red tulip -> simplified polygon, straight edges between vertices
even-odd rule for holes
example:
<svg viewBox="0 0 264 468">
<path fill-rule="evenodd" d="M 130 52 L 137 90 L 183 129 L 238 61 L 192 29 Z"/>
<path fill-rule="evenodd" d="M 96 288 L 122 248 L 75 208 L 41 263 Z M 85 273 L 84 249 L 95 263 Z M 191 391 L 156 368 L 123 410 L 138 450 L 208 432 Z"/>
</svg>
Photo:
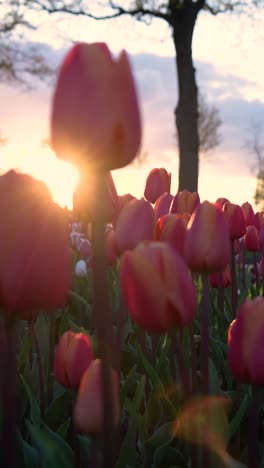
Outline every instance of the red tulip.
<svg viewBox="0 0 264 468">
<path fill-rule="evenodd" d="M 160 228 L 159 240 L 169 243 L 172 248 L 176 249 L 176 250 L 182 257 L 184 254 L 184 249 L 185 241 L 187 230 L 187 225 L 189 220 L 187 212 L 185 215 L 171 214 L 167 215 L 163 217 L 159 220 L 159 230 Z"/>
<path fill-rule="evenodd" d="M 247 226 L 245 235 L 244 240 L 245 238 L 245 248 L 249 251 L 255 252 L 260 250 L 259 238 L 259 234 L 257 229 L 255 226 L 249 225 L 251 226 Z"/>
<path fill-rule="evenodd" d="M 90 434 L 101 432 L 103 428 L 103 413 L 102 394 L 101 363 L 101 359 L 95 359 L 82 376 L 74 410 L 74 422 L 78 430 Z M 111 380 L 113 395 L 112 403 L 113 407 L 113 420 L 115 427 L 118 424 L 120 411 L 119 392 L 119 379 L 117 371 L 111 368 Z"/>
<path fill-rule="evenodd" d="M 259 232 L 264 223 L 264 212 L 258 212 L 256 213 L 255 214 L 255 224 L 258 230 Z"/>
<path fill-rule="evenodd" d="M 156 201 L 154 207 L 155 218 L 158 219 L 163 216 L 169 213 L 171 203 L 174 198 L 173 195 L 172 195 L 168 193 L 163 193 Z"/>
<path fill-rule="evenodd" d="M 178 213 L 182 214 L 187 213 L 192 214 L 196 207 L 200 204 L 200 200 L 199 195 L 197 192 L 190 192 L 186 190 L 185 190 L 181 192 L 178 192 L 175 196 L 173 201 L 171 205 L 170 212 L 173 213 Z"/>
<path fill-rule="evenodd" d="M 229 328 L 228 337 L 229 354 L 228 355 L 228 362 L 234 377 L 240 381 L 256 385 L 264 385 L 264 356 L 263 352 L 264 330 L 264 298 L 258 297 L 253 300 L 246 300 L 239 308 L 236 320 L 233 321 Z"/>
<path fill-rule="evenodd" d="M 94 355 L 91 342 L 88 336 L 83 333 L 75 333 L 69 330 L 61 336 L 58 344 L 55 357 L 54 368 L 55 377 L 60 384 L 66 387 L 76 387 L 79 385 L 81 377 L 94 359 Z"/>
<path fill-rule="evenodd" d="M 71 285 L 71 263 L 67 219 L 62 209 L 53 202 L 51 195 L 44 183 L 38 181 L 27 175 L 17 173 L 12 170 L 0 176 L 0 211 L 2 221 L 0 227 L 0 299 L 2 310 L 18 314 L 20 318 L 26 319 L 34 317 L 41 310 L 52 310 L 64 305 Z"/>
<path fill-rule="evenodd" d="M 194 286 L 191 279 L 190 274 L 185 263 L 178 253 L 165 243 L 159 242 L 152 242 L 148 243 L 141 243 L 132 251 L 125 252 L 121 258 L 120 269 L 120 278 L 122 291 L 130 313 L 134 321 L 145 330 L 158 333 L 164 333 L 176 327 L 181 327 L 187 325 L 193 320 L 196 310 L 196 298 Z"/>
<path fill-rule="evenodd" d="M 58 157 L 68 161 L 90 172 L 92 168 L 107 170 L 116 169 L 127 165 L 133 160 L 139 149 L 141 137 L 141 126 L 139 108 L 134 81 L 126 52 L 122 51 L 118 58 L 114 59 L 105 43 L 95 43 L 91 44 L 79 43 L 72 47 L 66 56 L 60 69 L 52 105 L 51 128 L 51 144 Z"/>
<path fill-rule="evenodd" d="M 145 188 L 144 195 L 146 199 L 152 203 L 155 203 L 158 198 L 165 193 L 170 193 L 171 181 L 171 174 L 166 171 L 166 169 L 162 168 L 158 169 L 152 169 L 147 178 Z"/>
<path fill-rule="evenodd" d="M 221 197 L 217 199 L 215 203 L 215 205 L 222 210 L 223 206 L 224 208 L 225 203 L 231 203 L 228 199 L 224 197 Z"/>
<path fill-rule="evenodd" d="M 215 272 L 210 274 L 209 277 L 209 281 L 212 288 L 218 288 L 220 285 L 220 279 L 221 277 L 222 287 L 225 288 L 229 287 L 229 286 L 231 282 L 231 278 L 230 273 L 228 265 L 223 272 Z"/>
<path fill-rule="evenodd" d="M 217 271 L 221 271 L 225 268 L 229 261 L 230 249 L 230 244 L 228 228 L 224 215 L 215 205 L 207 201 L 201 203 L 192 215 L 187 228 L 187 232 L 185 244 L 185 257 L 187 264 L 192 271 L 203 273 L 211 273 Z"/>
<path fill-rule="evenodd" d="M 247 226 L 252 225 L 256 226 L 257 224 L 257 223 L 254 212 L 252 206 L 249 202 L 246 202 L 242 204 L 242 208 L 244 212 Z"/>
<path fill-rule="evenodd" d="M 243 237 L 246 231 L 246 221 L 244 212 L 242 208 L 238 205 L 227 202 L 227 203 L 224 204 L 223 208 L 223 212 L 225 216 L 229 229 L 230 239 L 233 240 Z"/>
<path fill-rule="evenodd" d="M 117 220 L 115 232 L 116 244 L 119 251 L 121 253 L 128 249 L 133 249 L 140 241 L 147 240 L 154 240 L 154 213 L 152 205 L 147 201 L 142 198 L 141 200 L 133 200 L 125 205 L 121 211 Z"/>
</svg>

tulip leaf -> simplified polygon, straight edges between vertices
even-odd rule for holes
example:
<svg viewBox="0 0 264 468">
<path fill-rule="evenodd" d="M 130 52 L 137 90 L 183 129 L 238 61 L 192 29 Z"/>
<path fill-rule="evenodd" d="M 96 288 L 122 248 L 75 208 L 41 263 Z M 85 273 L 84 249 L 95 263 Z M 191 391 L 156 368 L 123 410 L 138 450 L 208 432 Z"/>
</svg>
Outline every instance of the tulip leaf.
<svg viewBox="0 0 264 468">
<path fill-rule="evenodd" d="M 152 449 L 153 450 L 165 444 L 169 444 L 174 438 L 174 429 L 175 423 L 173 422 L 168 422 L 157 428 L 155 432 L 152 435 L 146 442 L 146 446 Z"/>
<path fill-rule="evenodd" d="M 26 382 L 22 374 L 19 375 L 28 398 L 30 406 L 30 412 L 31 420 L 34 425 L 34 426 L 39 427 L 40 425 L 41 420 L 40 409 L 39 405 L 35 396 Z"/>
<path fill-rule="evenodd" d="M 47 409 L 45 417 L 45 421 L 51 429 L 55 430 L 64 423 L 68 413 L 71 408 L 71 404 L 73 397 L 70 391 L 66 391 L 57 398 L 53 400 Z"/>
<path fill-rule="evenodd" d="M 36 448 L 35 448 L 31 446 L 24 440 L 22 440 L 21 443 L 22 447 L 23 455 L 24 468 L 40 468 L 43 466 L 41 460 L 39 453 Z"/>
<path fill-rule="evenodd" d="M 182 468 L 188 467 L 188 464 L 181 453 L 176 448 L 168 446 L 167 444 L 164 445 L 157 448 L 154 454 L 153 463 L 153 468 L 170 468 L 177 465 L 181 467 Z"/>
<path fill-rule="evenodd" d="M 235 433 L 240 425 L 243 418 L 247 411 L 249 398 L 247 394 L 245 394 L 243 399 L 238 410 L 236 411 L 234 416 L 228 426 L 226 439 L 228 443 L 232 437 Z"/>
<path fill-rule="evenodd" d="M 33 426 L 27 420 L 27 426 L 29 430 L 33 444 L 38 450 L 42 460 L 43 460 L 45 468 L 72 468 L 74 461 L 74 456 L 73 452 L 71 448 L 59 435 L 54 432 L 44 424 L 43 424 L 41 428 L 37 428 Z"/>
<path fill-rule="evenodd" d="M 122 386 L 120 394 L 121 407 L 123 407 L 124 401 L 127 395 L 129 388 L 133 382 L 133 381 L 137 367 L 137 364 L 134 364 L 134 365 L 131 369 L 127 375 L 124 383 Z"/>
<path fill-rule="evenodd" d="M 137 419 L 141 402 L 144 396 L 145 385 L 146 381 L 146 377 L 142 376 L 140 381 L 138 384 L 132 403 L 130 407 L 129 416 L 129 426 L 120 451 L 118 460 L 114 468 L 122 468 L 127 466 L 128 459 L 131 467 L 137 467 L 137 460 L 138 456 L 137 451 Z"/>
</svg>

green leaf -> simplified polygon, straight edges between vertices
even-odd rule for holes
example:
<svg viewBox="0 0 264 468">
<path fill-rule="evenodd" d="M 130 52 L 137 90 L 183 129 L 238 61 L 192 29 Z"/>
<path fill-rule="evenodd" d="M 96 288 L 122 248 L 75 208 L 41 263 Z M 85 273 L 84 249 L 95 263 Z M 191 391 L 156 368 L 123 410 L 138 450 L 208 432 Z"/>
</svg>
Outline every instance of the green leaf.
<svg viewBox="0 0 264 468">
<path fill-rule="evenodd" d="M 237 430 L 247 410 L 248 406 L 248 402 L 249 398 L 247 394 L 246 394 L 243 399 L 238 410 L 235 413 L 235 415 L 231 421 L 228 426 L 227 432 L 227 436 L 226 439 L 228 443 Z"/>
<path fill-rule="evenodd" d="M 138 384 L 133 401 L 130 407 L 129 422 L 129 427 L 123 442 L 115 468 L 124 468 L 127 464 L 128 459 L 131 466 L 136 466 L 138 457 L 137 450 L 137 419 L 141 402 L 144 396 L 144 393 L 146 380 L 145 376 L 142 376 L 140 381 Z"/>
<path fill-rule="evenodd" d="M 187 462 L 184 458 L 183 456 L 176 448 L 168 446 L 167 444 L 157 448 L 154 455 L 153 462 L 153 468 L 170 468 L 177 465 L 181 467 L 182 468 L 184 468 L 188 466 Z"/>
<path fill-rule="evenodd" d="M 53 400 L 47 409 L 45 417 L 45 421 L 49 427 L 55 430 L 64 423 L 71 408 L 71 404 L 73 400 L 73 396 L 70 391 L 66 391 L 57 398 Z"/>
<path fill-rule="evenodd" d="M 35 448 L 31 446 L 24 440 L 21 441 L 24 463 L 24 468 L 40 468 L 42 467 L 42 463 L 38 452 Z"/>
<path fill-rule="evenodd" d="M 30 413 L 31 421 L 33 422 L 34 426 L 39 427 L 41 421 L 40 408 L 36 399 L 35 396 L 26 382 L 22 374 L 19 375 L 28 398 L 30 406 Z"/>
<path fill-rule="evenodd" d="M 158 428 L 147 441 L 146 444 L 147 447 L 152 449 L 153 450 L 165 444 L 167 444 L 171 442 L 174 438 L 174 427 L 175 423 L 173 422 L 168 422 Z"/>
<path fill-rule="evenodd" d="M 74 461 L 74 455 L 72 450 L 70 446 L 57 434 L 50 429 L 45 424 L 40 428 L 35 427 L 27 421 L 27 426 L 29 430 L 33 444 L 35 445 L 39 452 L 41 458 L 45 464 L 45 468 L 72 468 Z"/>
</svg>

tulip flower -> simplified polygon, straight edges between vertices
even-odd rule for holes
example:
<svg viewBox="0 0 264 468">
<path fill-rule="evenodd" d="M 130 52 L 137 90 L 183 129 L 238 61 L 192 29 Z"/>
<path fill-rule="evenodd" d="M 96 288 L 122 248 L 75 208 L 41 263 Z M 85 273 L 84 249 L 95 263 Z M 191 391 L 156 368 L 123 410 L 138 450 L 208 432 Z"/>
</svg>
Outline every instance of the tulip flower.
<svg viewBox="0 0 264 468">
<path fill-rule="evenodd" d="M 227 266 L 224 271 L 220 272 L 215 272 L 210 274 L 209 277 L 209 282 L 212 288 L 218 288 L 220 285 L 220 277 L 221 279 L 221 284 L 223 288 L 228 288 L 231 282 L 231 279 L 229 267 Z"/>
<path fill-rule="evenodd" d="M 247 225 L 245 236 L 244 235 L 245 243 L 245 248 L 249 251 L 255 252 L 260 250 L 259 235 L 257 228 L 255 226 L 249 225 L 248 227 Z"/>
<path fill-rule="evenodd" d="M 159 169 L 156 168 L 152 169 L 147 178 L 145 188 L 144 195 L 146 199 L 152 203 L 155 203 L 158 198 L 165 193 L 170 193 L 171 181 L 171 174 L 166 171 L 166 169 L 162 168 Z"/>
<path fill-rule="evenodd" d="M 190 192 L 186 190 L 185 190 L 181 192 L 178 192 L 175 196 L 173 201 L 171 205 L 170 212 L 173 213 L 177 213 L 182 214 L 187 213 L 192 214 L 196 207 L 200 204 L 200 200 L 199 195 L 197 192 Z"/>
<path fill-rule="evenodd" d="M 131 316 L 136 323 L 146 331 L 158 333 L 165 333 L 176 327 L 182 327 L 188 324 L 193 320 L 196 310 L 196 298 L 194 286 L 192 282 L 191 277 L 186 265 L 180 255 L 166 243 L 158 242 L 152 242 L 148 243 L 141 243 L 132 251 L 127 251 L 122 255 L 120 265 L 120 279 L 122 291 Z"/>
<path fill-rule="evenodd" d="M 188 213 L 184 214 L 186 215 L 169 214 L 161 218 L 158 223 L 160 232 L 158 237 L 160 241 L 168 242 L 172 248 L 176 249 L 179 254 L 183 256 L 184 254 L 184 248 L 187 229 L 187 225 L 189 220 L 188 217 Z"/>
<path fill-rule="evenodd" d="M 237 318 L 230 324 L 228 335 L 228 344 L 229 348 L 228 359 L 228 363 L 235 378 L 242 382 L 249 383 L 255 385 L 264 385 L 264 357 L 263 352 L 264 330 L 264 298 L 258 297 L 252 300 L 246 300 L 240 307 L 237 314 Z"/>
<path fill-rule="evenodd" d="M 55 377 L 60 384 L 66 387 L 78 387 L 82 376 L 87 368 L 88 368 L 94 359 L 94 355 L 91 342 L 88 336 L 83 333 L 75 333 L 68 329 L 60 338 L 56 351 L 54 366 Z"/>
<path fill-rule="evenodd" d="M 156 201 L 154 207 L 155 218 L 158 219 L 163 216 L 169 213 L 172 200 L 174 199 L 173 195 L 172 195 L 168 193 L 163 193 Z"/>
<path fill-rule="evenodd" d="M 230 239 L 233 240 L 243 237 L 246 231 L 246 222 L 245 215 L 243 210 L 239 205 L 233 204 L 229 202 L 226 202 L 223 207 L 223 212 L 225 216 L 229 229 Z"/>
<path fill-rule="evenodd" d="M 193 214 L 188 224 L 187 231 L 184 256 L 188 266 L 193 272 L 208 273 L 224 270 L 229 261 L 230 249 L 230 244 L 228 228 L 224 215 L 215 205 L 205 200 L 203 203 L 199 205 Z"/>
<path fill-rule="evenodd" d="M 125 205 L 121 211 L 117 220 L 115 232 L 116 244 L 119 251 L 121 253 L 128 249 L 133 249 L 140 241 L 147 240 L 154 240 L 154 213 L 152 205 L 147 201 L 142 198 L 141 200 L 133 200 Z"/>
<path fill-rule="evenodd" d="M 95 359 L 82 376 L 74 410 L 74 422 L 78 430 L 90 434 L 101 432 L 103 428 L 103 415 L 102 394 L 101 359 Z M 112 403 L 113 409 L 113 416 L 114 426 L 117 426 L 119 419 L 120 412 L 119 391 L 119 379 L 117 371 L 111 368 L 111 382 L 113 395 Z"/>
<path fill-rule="evenodd" d="M 225 203 L 231 203 L 228 199 L 224 197 L 221 197 L 217 199 L 215 203 L 215 205 L 222 210 L 223 206 L 224 208 Z"/>
<path fill-rule="evenodd" d="M 71 285 L 71 263 L 67 220 L 62 209 L 53 202 L 51 195 L 44 183 L 36 180 L 29 176 L 12 170 L 0 176 L 0 211 L 1 215 L 0 236 L 0 298 L 2 310 L 8 312 L 17 314 L 20 318 L 27 319 L 35 317 L 40 310 L 53 310 L 64 305 Z"/>
<path fill-rule="evenodd" d="M 51 145 L 58 158 L 71 162 L 85 171 L 91 172 L 91 168 L 107 171 L 125 166 L 133 160 L 139 150 L 141 138 L 141 125 L 139 107 L 133 76 L 126 52 L 122 51 L 117 59 L 114 59 L 105 43 L 78 43 L 72 47 L 66 56 L 60 68 L 52 104 L 51 127 Z"/>
<path fill-rule="evenodd" d="M 264 223 L 264 212 L 259 212 L 255 213 L 255 224 L 259 232 L 262 227 Z"/>
<path fill-rule="evenodd" d="M 246 226 L 252 225 L 256 226 L 257 224 L 257 223 L 254 212 L 252 206 L 249 202 L 246 202 L 242 204 L 242 208 L 245 214 L 246 224 Z"/>
</svg>

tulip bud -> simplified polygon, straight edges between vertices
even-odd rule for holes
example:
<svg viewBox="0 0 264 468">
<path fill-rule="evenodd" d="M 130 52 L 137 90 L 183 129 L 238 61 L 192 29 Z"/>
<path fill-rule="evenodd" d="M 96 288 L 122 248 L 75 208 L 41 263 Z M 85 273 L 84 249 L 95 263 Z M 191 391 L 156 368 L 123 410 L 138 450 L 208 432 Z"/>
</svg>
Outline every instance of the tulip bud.
<svg viewBox="0 0 264 468">
<path fill-rule="evenodd" d="M 168 244 L 173 248 L 182 256 L 184 255 L 184 249 L 185 241 L 187 230 L 187 226 L 189 219 L 186 217 L 187 213 L 185 215 L 169 214 L 159 220 L 159 225 L 160 223 L 159 230 L 160 228 L 159 240 L 170 243 Z"/>
<path fill-rule="evenodd" d="M 53 310 L 64 305 L 71 285 L 71 264 L 68 227 L 64 212 L 60 207 L 53 202 L 51 195 L 44 183 L 36 180 L 27 175 L 18 173 L 12 170 L 0 176 L 0 211 L 2 221 L 0 227 L 0 283 L 1 307 L 3 311 L 10 312 L 18 314 L 20 318 L 27 319 L 35 317 L 39 310 Z"/>
<path fill-rule="evenodd" d="M 200 204 L 200 200 L 199 195 L 197 192 L 190 192 L 186 190 L 185 190 L 181 192 L 178 192 L 175 196 L 173 201 L 171 205 L 170 212 L 173 213 L 178 213 L 182 214 L 187 213 L 192 214 L 196 207 Z"/>
<path fill-rule="evenodd" d="M 146 199 L 152 203 L 155 203 L 158 198 L 165 193 L 170 193 L 171 181 L 171 175 L 164 168 L 156 169 L 152 169 L 147 178 L 145 188 L 144 195 Z"/>
<path fill-rule="evenodd" d="M 120 278 L 122 291 L 130 313 L 134 321 L 146 331 L 159 333 L 165 333 L 176 327 L 181 327 L 188 324 L 193 320 L 196 310 L 196 299 L 195 290 L 187 267 L 180 255 L 167 244 L 160 242 L 152 242 L 148 243 L 141 243 L 132 251 L 125 252 L 121 258 L 120 267 Z"/>
<path fill-rule="evenodd" d="M 91 44 L 79 43 L 72 47 L 66 56 L 60 69 L 52 105 L 51 128 L 51 144 L 57 156 L 72 163 L 85 170 L 97 169 L 110 170 L 125 166 L 133 160 L 139 150 L 141 137 L 141 126 L 139 108 L 132 72 L 126 52 L 122 51 L 117 59 L 113 58 L 106 44 L 102 43 L 95 43 Z"/>
<path fill-rule="evenodd" d="M 248 226 L 247 226 L 245 235 L 244 240 L 245 238 L 245 248 L 249 251 L 255 252 L 260 250 L 259 238 L 259 234 L 257 228 L 254 226 L 250 225 Z"/>
<path fill-rule="evenodd" d="M 85 371 L 90 365 L 94 359 L 94 355 L 91 342 L 88 336 L 83 333 L 75 333 L 68 329 L 60 338 L 56 351 L 54 366 L 55 377 L 60 384 L 66 387 L 78 387 L 81 378 Z"/>
<path fill-rule="evenodd" d="M 220 285 L 220 278 L 221 280 L 221 284 L 223 288 L 228 288 L 231 282 L 231 278 L 230 273 L 228 265 L 222 272 L 215 272 L 210 274 L 209 277 L 209 282 L 212 288 L 218 288 Z"/>
<path fill-rule="evenodd" d="M 258 212 L 256 213 L 255 214 L 255 224 L 258 230 L 259 232 L 264 223 L 264 212 Z"/>
<path fill-rule="evenodd" d="M 228 359 L 228 363 L 235 378 L 242 382 L 254 385 L 264 385 L 264 379 L 263 343 L 264 339 L 264 298 L 258 297 L 253 300 L 246 300 L 240 307 L 237 314 L 237 318 L 230 324 L 228 335 L 228 344 L 229 348 Z"/>
<path fill-rule="evenodd" d="M 251 204 L 247 202 L 246 202 L 242 204 L 242 208 L 244 212 L 245 216 L 246 224 L 246 226 L 252 225 L 256 226 L 257 222 L 256 221 L 255 215 Z"/>
<path fill-rule="evenodd" d="M 85 372 L 81 380 L 74 411 L 74 422 L 78 430 L 90 434 L 101 432 L 103 428 L 103 412 L 102 393 L 101 360 L 96 358 L 91 364 Z M 119 391 L 119 380 L 118 373 L 113 369 L 111 369 L 111 381 L 108 385 L 112 385 L 113 399 L 112 398 L 113 414 L 113 420 L 115 427 L 118 424 L 120 412 Z"/>
<path fill-rule="evenodd" d="M 227 203 L 224 204 L 223 208 L 223 212 L 228 225 L 230 238 L 232 240 L 238 239 L 244 236 L 244 235 L 246 231 L 246 224 L 245 215 L 243 209 L 238 205 L 227 202 Z"/>
<path fill-rule="evenodd" d="M 225 268 L 229 261 L 230 249 L 230 244 L 228 228 L 224 215 L 215 205 L 205 200 L 194 212 L 188 224 L 185 245 L 185 259 L 190 269 L 195 272 L 206 273 L 211 273 L 217 271 L 221 271 Z"/>
<path fill-rule="evenodd" d="M 133 200 L 125 205 L 120 214 L 117 220 L 115 232 L 116 244 L 119 251 L 121 253 L 128 249 L 133 249 L 140 241 L 147 240 L 154 240 L 154 213 L 152 205 L 147 201 L 142 198 L 141 200 Z"/>
<path fill-rule="evenodd" d="M 225 203 L 231 203 L 228 199 L 224 197 L 221 197 L 217 199 L 215 203 L 216 207 L 217 206 L 221 211 L 223 207 L 224 207 Z"/>
<path fill-rule="evenodd" d="M 171 194 L 167 193 L 163 193 L 156 201 L 154 207 L 155 218 L 158 219 L 163 216 L 169 213 L 171 203 L 174 198 Z"/>
</svg>

